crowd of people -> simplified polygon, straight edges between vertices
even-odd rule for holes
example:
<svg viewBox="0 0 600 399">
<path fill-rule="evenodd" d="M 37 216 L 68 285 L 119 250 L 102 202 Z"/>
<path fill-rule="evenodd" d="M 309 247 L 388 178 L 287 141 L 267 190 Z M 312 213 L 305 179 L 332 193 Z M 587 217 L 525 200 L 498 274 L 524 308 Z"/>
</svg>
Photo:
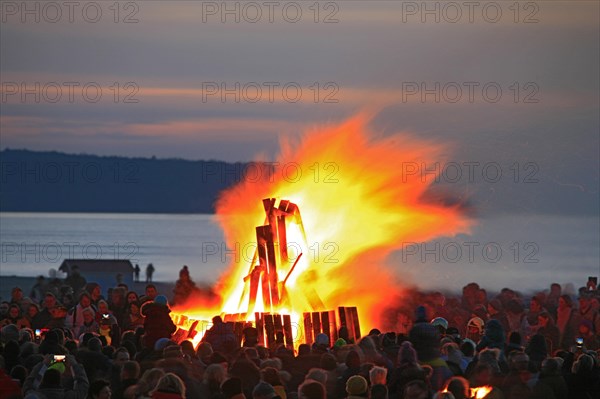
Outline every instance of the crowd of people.
<svg viewBox="0 0 600 399">
<path fill-rule="evenodd" d="M 39 287 L 27 297 L 19 287 L 13 288 L 10 301 L 0 303 L 0 398 L 74 398 L 78 399 L 145 398 L 268 399 L 272 398 L 331 399 L 341 398 L 458 399 L 481 397 L 492 399 L 600 399 L 600 293 L 593 278 L 574 295 L 564 294 L 559 283 L 528 298 L 506 287 L 497 295 L 490 295 L 475 283 L 466 284 L 461 295 L 444 295 L 440 292 L 408 294 L 402 312 L 395 314 L 402 319 L 394 331 L 370 330 L 366 336 L 354 340 L 343 325 L 332 338 L 323 333 L 316 336 L 314 344 L 303 343 L 294 348 L 279 344 L 267 348 L 258 343 L 258 330 L 249 325 L 239 337 L 230 324 L 215 316 L 211 327 L 197 345 L 175 333 L 178 328 L 171 319 L 168 299 L 149 283 L 141 296 L 123 284 L 113 287 L 104 299 L 102 287 L 76 279 Z"/>
</svg>

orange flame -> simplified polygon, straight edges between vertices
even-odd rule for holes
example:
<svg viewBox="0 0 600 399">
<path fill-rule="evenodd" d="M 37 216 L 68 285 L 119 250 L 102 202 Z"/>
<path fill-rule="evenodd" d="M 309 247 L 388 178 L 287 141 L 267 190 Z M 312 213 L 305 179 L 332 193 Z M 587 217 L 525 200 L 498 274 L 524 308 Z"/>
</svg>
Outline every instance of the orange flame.
<svg viewBox="0 0 600 399">
<path fill-rule="evenodd" d="M 481 387 L 471 388 L 471 397 L 474 399 L 484 399 L 493 389 L 493 387 L 489 386 L 483 386 Z"/>
<path fill-rule="evenodd" d="M 316 292 L 324 304 L 326 309 L 334 309 L 338 306 L 357 306 L 362 330 L 379 326 L 380 308 L 401 293 L 402 286 L 391 269 L 384 266 L 387 255 L 405 242 L 424 242 L 440 236 L 447 236 L 467 231 L 471 222 L 455 207 L 424 200 L 424 195 L 437 176 L 433 173 L 406 173 L 416 166 L 431 165 L 441 162 L 447 148 L 440 144 L 414 138 L 406 133 L 377 138 L 368 128 L 369 116 L 361 114 L 341 124 L 314 130 L 297 142 L 285 141 L 272 174 L 246 179 L 222 193 L 217 203 L 217 217 L 224 231 L 228 248 L 236 248 L 245 255 L 232 263 L 217 285 L 224 302 L 207 310 L 206 305 L 189 303 L 176 311 L 205 318 L 221 313 L 243 313 L 263 310 L 259 299 L 256 309 L 247 309 L 248 302 L 239 300 L 244 296 L 244 279 L 252 266 L 249 261 L 256 241 L 255 228 L 265 220 L 262 198 L 288 199 L 299 207 L 306 236 L 305 243 L 301 230 L 291 223 L 288 227 L 288 240 L 293 256 L 301 252 L 302 256 L 286 283 L 290 307 L 278 311 L 291 314 L 294 321 L 299 322 L 302 311 L 309 311 L 308 292 Z M 278 270 L 279 281 L 284 281 L 288 270 Z"/>
</svg>

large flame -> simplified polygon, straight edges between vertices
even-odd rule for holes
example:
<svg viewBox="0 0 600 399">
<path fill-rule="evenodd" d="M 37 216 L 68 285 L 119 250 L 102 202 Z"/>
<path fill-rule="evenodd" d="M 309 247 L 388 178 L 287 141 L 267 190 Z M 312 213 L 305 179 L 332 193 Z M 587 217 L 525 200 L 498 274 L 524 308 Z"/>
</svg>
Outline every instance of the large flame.
<svg viewBox="0 0 600 399">
<path fill-rule="evenodd" d="M 224 313 L 232 314 L 262 311 L 262 302 L 257 299 L 257 309 L 248 309 L 244 279 L 251 269 L 250 260 L 256 240 L 255 227 L 264 223 L 265 217 L 262 200 L 268 198 L 286 199 L 298 205 L 306 234 L 306 242 L 300 228 L 292 223 L 288 224 L 288 239 L 292 256 L 301 252 L 302 256 L 286 283 L 289 300 L 284 309 L 274 309 L 292 315 L 297 322 L 302 312 L 311 310 L 308 298 L 315 292 L 327 309 L 334 309 L 338 306 L 357 306 L 362 330 L 379 326 L 380 308 L 401 293 L 402 282 L 395 277 L 400 274 L 385 266 L 386 256 L 405 242 L 424 242 L 440 236 L 452 235 L 468 230 L 469 221 L 461 212 L 459 206 L 449 206 L 424 199 L 424 195 L 437 176 L 433 173 L 414 173 L 415 166 L 419 169 L 441 163 L 447 154 L 445 146 L 403 134 L 377 138 L 368 128 L 369 115 L 361 114 L 341 124 L 317 129 L 307 133 L 299 142 L 285 141 L 272 173 L 266 174 L 264 166 L 259 179 L 255 168 L 238 184 L 222 193 L 217 203 L 217 217 L 224 231 L 228 248 L 236 248 L 242 253 L 237 262 L 233 262 L 217 285 L 224 302 L 208 309 L 203 304 L 190 304 L 180 311 L 197 316 Z M 284 280 L 289 269 L 278 270 L 280 282 Z"/>
</svg>

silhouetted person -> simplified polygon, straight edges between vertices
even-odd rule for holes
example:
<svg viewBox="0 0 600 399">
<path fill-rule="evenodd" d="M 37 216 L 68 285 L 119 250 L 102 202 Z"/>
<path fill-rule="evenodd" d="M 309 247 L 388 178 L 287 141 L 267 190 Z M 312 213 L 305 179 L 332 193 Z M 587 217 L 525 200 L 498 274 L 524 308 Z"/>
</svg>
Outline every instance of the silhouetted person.
<svg viewBox="0 0 600 399">
<path fill-rule="evenodd" d="M 139 264 L 136 264 L 134 270 L 134 278 L 136 282 L 139 282 L 139 277 L 141 269 L 140 270 Z"/>
<path fill-rule="evenodd" d="M 152 277 L 155 270 L 155 269 L 152 263 L 149 263 L 146 269 L 146 282 L 150 282 L 152 281 Z"/>
<path fill-rule="evenodd" d="M 179 278 L 176 282 L 175 287 L 173 291 L 174 294 L 173 299 L 173 304 L 180 304 L 185 303 L 188 299 L 197 289 L 196 285 L 191 278 L 188 267 L 184 265 L 179 274 Z"/>
<path fill-rule="evenodd" d="M 228 323 L 224 323 L 220 316 L 215 316 L 212 320 L 213 325 L 206 333 L 202 339 L 202 342 L 209 342 L 215 352 L 220 352 L 223 354 L 228 354 L 234 351 L 239 345 L 237 338 L 234 333 L 232 325 Z"/>
</svg>

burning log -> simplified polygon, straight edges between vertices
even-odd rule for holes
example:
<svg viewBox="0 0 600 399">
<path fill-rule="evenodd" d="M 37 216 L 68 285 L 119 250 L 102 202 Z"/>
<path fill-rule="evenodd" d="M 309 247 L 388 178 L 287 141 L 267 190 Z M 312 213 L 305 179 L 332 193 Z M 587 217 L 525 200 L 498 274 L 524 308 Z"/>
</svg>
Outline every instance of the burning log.
<svg viewBox="0 0 600 399">
<path fill-rule="evenodd" d="M 278 215 L 277 218 L 277 230 L 279 238 L 280 251 L 281 263 L 288 263 L 289 261 L 287 247 L 287 239 L 285 219 L 286 219 L 285 215 Z M 290 201 L 282 200 L 280 203 L 279 210 L 286 212 Z"/>
<path fill-rule="evenodd" d="M 293 336 L 291 320 L 291 316 L 289 315 L 283 315 L 283 328 L 284 336 L 286 347 L 293 349 L 294 346 L 293 341 Z"/>
<path fill-rule="evenodd" d="M 187 339 L 189 339 L 193 340 L 197 334 L 197 333 L 196 329 L 199 323 L 199 321 L 197 320 L 195 320 L 190 327 L 190 330 L 189 328 Z"/>
<path fill-rule="evenodd" d="M 265 198 L 262 203 L 266 214 L 264 225 L 255 227 L 257 246 L 247 274 L 243 279 L 242 289 L 230 299 L 239 302 L 235 313 L 221 314 L 224 322 L 230 324 L 240 343 L 243 339 L 243 331 L 251 324 L 247 319 L 254 312 L 255 331 L 252 340 L 268 347 L 283 343 L 290 350 L 297 346 L 292 323 L 299 321 L 303 310 L 304 320 L 303 324 L 306 343 L 312 344 L 320 333 L 327 334 L 330 346 L 338 337 L 338 326 L 347 327 L 349 338 L 355 342 L 360 338 L 360 327 L 356 307 L 339 307 L 337 311 L 327 309 L 316 289 L 312 284 L 318 277 L 316 270 L 311 270 L 305 255 L 309 249 L 298 205 L 282 199 L 276 207 L 276 198 Z M 179 342 L 185 339 L 192 339 L 195 343 L 199 342 L 210 324 L 205 311 L 201 316 L 193 315 L 199 320 L 189 319 L 185 314 L 173 314 L 172 318 L 179 327 L 175 337 Z M 300 247 L 293 262 L 288 251 L 288 240 L 291 236 L 295 238 Z M 294 293 L 294 297 L 288 295 L 288 289 Z M 279 274 L 286 277 L 280 281 Z M 308 309 L 297 309 L 300 305 Z M 247 308 L 243 305 L 247 299 Z M 201 322 L 202 329 L 198 331 Z"/>
<path fill-rule="evenodd" d="M 338 312 L 340 320 L 340 327 L 346 327 L 348 331 L 348 338 L 354 342 L 356 342 L 361 338 L 360 330 L 360 326 L 358 316 L 357 307 L 339 307 Z"/>
<path fill-rule="evenodd" d="M 318 334 L 323 333 L 328 336 L 330 346 L 338 337 L 338 332 L 335 311 L 331 310 L 332 311 L 312 312 L 305 312 L 303 315 L 304 321 L 305 343 L 311 344 L 315 341 Z"/>
<path fill-rule="evenodd" d="M 265 329 L 266 345 L 269 347 L 273 347 L 275 343 L 275 331 L 274 324 L 273 315 L 269 314 L 263 314 L 264 323 Z"/>
<path fill-rule="evenodd" d="M 260 266 L 256 266 L 249 275 L 244 278 L 245 283 L 249 280 L 249 284 L 250 288 L 249 292 L 248 309 L 250 310 L 254 309 L 256 302 L 257 293 L 261 275 L 264 269 Z M 240 301 L 240 308 L 241 306 L 241 302 L 243 299 L 243 294 Z"/>
<path fill-rule="evenodd" d="M 185 329 L 181 327 L 179 327 L 176 331 L 171 337 L 170 339 L 178 344 L 185 340 L 188 336 L 189 334 L 188 330 Z"/>
<path fill-rule="evenodd" d="M 303 293 L 307 300 L 312 310 L 320 310 L 325 309 L 325 306 L 322 301 L 320 297 L 316 291 L 313 287 L 306 287 L 306 288 L 303 292 Z"/>
<path fill-rule="evenodd" d="M 258 332 L 258 342 L 263 344 L 264 346 L 265 344 L 264 324 L 262 316 L 262 313 L 256 312 L 255 315 L 255 326 Z"/>
<path fill-rule="evenodd" d="M 330 311 L 326 312 L 321 312 L 321 319 L 322 329 L 323 333 L 327 335 L 330 341 L 330 346 L 337 340 L 338 336 L 335 313 L 334 311 Z"/>
<path fill-rule="evenodd" d="M 257 248 L 248 275 L 244 278 L 245 286 L 240 299 L 240 308 L 245 295 L 247 286 L 249 285 L 248 296 L 248 310 L 251 311 L 255 308 L 259 284 L 262 292 L 263 309 L 273 312 L 287 301 L 285 285 L 300 258 L 301 254 L 296 258 L 294 264 L 290 265 L 288 250 L 287 232 L 286 221 L 293 221 L 298 225 L 305 242 L 306 238 L 298 206 L 286 200 L 281 200 L 277 208 L 275 198 L 265 198 L 262 203 L 266 214 L 265 225 L 256 227 Z M 314 289 L 308 289 L 305 294 L 313 310 L 320 310 L 325 309 L 322 300 Z M 279 281 L 277 269 L 289 265 L 289 270 L 283 282 Z M 258 259 L 259 265 L 254 265 Z"/>
<path fill-rule="evenodd" d="M 278 344 L 283 344 L 288 348 L 293 349 L 294 345 L 291 319 L 290 315 L 262 313 L 257 312 L 255 315 L 255 323 L 258 334 L 258 342 L 268 347 L 272 347 Z"/>
<path fill-rule="evenodd" d="M 471 397 L 473 399 L 483 399 L 489 394 L 490 394 L 493 389 L 493 387 L 489 386 L 483 386 L 481 387 L 472 388 L 470 389 Z"/>
<path fill-rule="evenodd" d="M 278 294 L 273 295 L 270 275 L 272 272 L 276 273 L 276 267 L 274 257 L 268 254 L 268 245 L 272 251 L 274 249 L 272 233 L 269 226 L 256 226 L 257 244 L 257 249 L 259 260 L 259 268 L 261 272 L 262 282 L 262 293 L 264 308 L 267 309 L 271 309 L 273 305 L 272 297 L 278 297 Z M 250 295 L 256 297 L 256 294 L 251 292 Z M 267 264 L 271 259 L 271 265 Z"/>
<path fill-rule="evenodd" d="M 279 288 L 281 295 L 281 304 L 282 306 L 286 306 L 290 305 L 288 296 L 286 288 L 286 284 L 290 276 L 294 270 L 299 261 L 303 254 L 304 253 L 300 253 L 297 257 L 294 263 L 290 269 L 284 280 L 280 283 L 280 287 Z"/>
</svg>

